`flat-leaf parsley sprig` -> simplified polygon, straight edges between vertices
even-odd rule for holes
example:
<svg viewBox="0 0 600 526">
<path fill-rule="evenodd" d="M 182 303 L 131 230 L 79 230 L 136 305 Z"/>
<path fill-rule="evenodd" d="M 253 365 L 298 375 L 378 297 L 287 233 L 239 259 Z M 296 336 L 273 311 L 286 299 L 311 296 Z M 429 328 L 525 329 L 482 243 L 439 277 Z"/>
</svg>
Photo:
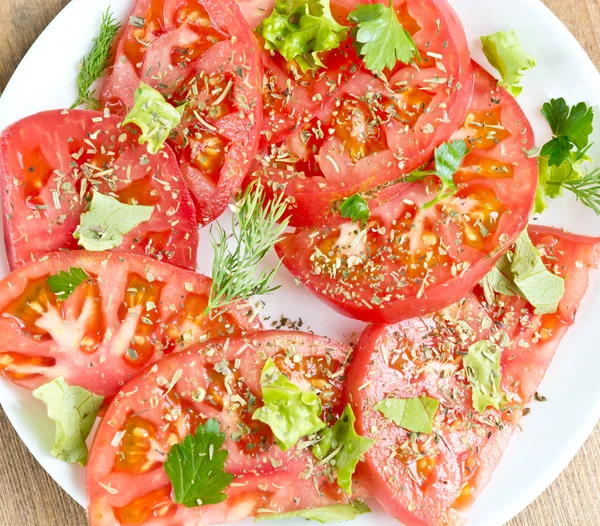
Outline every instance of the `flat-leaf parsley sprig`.
<svg viewBox="0 0 600 526">
<path fill-rule="evenodd" d="M 213 282 L 206 313 L 223 308 L 240 299 L 247 299 L 255 295 L 269 294 L 280 287 L 270 285 L 282 262 L 274 269 L 267 269 L 258 274 L 258 265 L 281 238 L 290 221 L 286 218 L 282 220 L 288 202 L 282 193 L 267 203 L 263 185 L 255 181 L 248 186 L 242 196 L 231 207 L 234 212 L 232 223 L 232 235 L 235 245 L 231 250 L 228 245 L 228 234 L 218 222 L 211 230 L 211 243 L 214 249 L 213 272 Z"/>
<path fill-rule="evenodd" d="M 100 106 L 99 102 L 94 96 L 95 92 L 91 88 L 95 81 L 104 75 L 110 65 L 112 58 L 111 52 L 114 40 L 122 27 L 120 23 L 111 12 L 110 8 L 103 14 L 98 37 L 93 39 L 93 47 L 89 54 L 82 58 L 77 81 L 78 93 L 78 97 L 75 103 L 70 107 L 73 109 L 80 105 L 86 105 L 88 108 L 97 110 Z"/>
</svg>

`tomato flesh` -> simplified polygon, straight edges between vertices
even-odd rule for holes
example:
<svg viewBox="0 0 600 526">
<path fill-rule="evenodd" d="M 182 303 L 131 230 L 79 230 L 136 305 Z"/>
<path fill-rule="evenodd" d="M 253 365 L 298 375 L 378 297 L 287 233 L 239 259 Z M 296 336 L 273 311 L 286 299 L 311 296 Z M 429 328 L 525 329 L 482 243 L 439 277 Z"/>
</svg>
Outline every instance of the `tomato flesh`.
<svg viewBox="0 0 600 526">
<path fill-rule="evenodd" d="M 460 302 L 433 315 L 386 326 L 370 326 L 361 337 L 350 368 L 347 391 L 361 431 L 377 441 L 368 453 L 359 473 L 359 480 L 393 516 L 407 526 L 433 524 L 463 524 L 459 511 L 469 506 L 486 485 L 523 413 L 523 409 L 532 399 L 565 333 L 573 323 L 575 312 L 587 288 L 589 270 L 600 264 L 600 239 L 584 238 L 546 227 L 529 227 L 530 238 L 541 252 L 547 268 L 565 277 L 566 291 L 556 314 L 535 315 L 532 307 L 519 297 L 498 297 L 494 305 L 487 304 L 480 288 Z M 501 388 L 508 400 L 501 411 L 490 407 L 481 415 L 473 408 L 471 391 L 462 362 L 471 344 L 488 339 L 501 345 Z M 434 418 L 433 434 L 411 433 L 388 420 L 373 407 L 385 398 L 409 398 L 426 395 L 439 401 L 440 406 Z"/>
<path fill-rule="evenodd" d="M 226 309 L 218 315 L 205 315 L 211 283 L 209 278 L 141 256 L 78 251 L 50 254 L 40 262 L 22 267 L 9 275 L 0 284 L 2 299 L 0 303 L 0 373 L 22 387 L 33 389 L 61 375 L 68 384 L 81 386 L 97 394 L 111 398 L 126 381 L 163 356 L 216 337 L 231 336 L 255 332 L 262 328 L 250 306 L 242 302 Z M 48 277 L 71 268 L 82 268 L 89 277 L 66 301 L 60 301 L 47 284 Z"/>
<path fill-rule="evenodd" d="M 114 64 L 101 93 L 101 102 L 113 113 L 123 116 L 133 107 L 135 89 L 143 82 L 157 88 L 174 107 L 186 104 L 181 124 L 167 141 L 176 152 L 182 172 L 196 203 L 197 221 L 204 225 L 217 218 L 226 208 L 232 196 L 237 193 L 257 148 L 262 118 L 262 106 L 260 94 L 260 56 L 251 32 L 233 0 L 137 0 L 133 8 L 132 17 L 119 42 Z"/>
<path fill-rule="evenodd" d="M 401 193 L 373 210 L 367 226 L 349 223 L 336 227 L 317 229 L 298 229 L 278 244 L 277 250 L 288 270 L 313 292 L 343 314 L 368 322 L 391 323 L 436 311 L 465 297 L 489 270 L 527 224 L 537 184 L 537 163 L 523 152 L 534 145 L 533 131 L 515 99 L 497 85 L 496 80 L 475 63 L 475 90 L 465 123 L 454 135 L 454 139 L 465 139 L 471 151 L 455 178 L 457 193 L 433 203 L 439 191 L 439 179 L 433 175 L 415 183 L 401 183 Z M 495 141 L 492 149 L 486 141 L 489 133 L 474 125 L 471 116 L 477 114 L 478 122 L 491 123 Z M 477 148 L 483 141 L 484 149 Z"/>
<path fill-rule="evenodd" d="M 93 526 L 123 524 L 159 524 L 180 525 L 201 521 L 205 525 L 229 522 L 264 513 L 283 512 L 345 502 L 349 499 L 313 460 L 309 449 L 282 452 L 276 444 L 269 427 L 252 419 L 252 413 L 261 405 L 260 376 L 267 358 L 271 356 L 292 382 L 316 393 L 322 400 L 325 420 L 332 421 L 342 413 L 341 397 L 349 348 L 324 338 L 296 332 L 268 331 L 251 336 L 222 339 L 194 346 L 162 360 L 151 370 L 124 386 L 108 408 L 94 441 L 88 465 L 88 489 L 90 501 L 90 522 Z M 171 484 L 162 467 L 166 454 L 172 445 L 179 442 L 209 418 L 217 418 L 226 436 L 224 447 L 229 453 L 224 470 L 237 476 L 234 483 L 225 490 L 229 498 L 221 504 L 187 508 L 172 501 Z M 176 371 L 181 371 L 180 377 L 173 386 L 171 379 Z"/>
</svg>

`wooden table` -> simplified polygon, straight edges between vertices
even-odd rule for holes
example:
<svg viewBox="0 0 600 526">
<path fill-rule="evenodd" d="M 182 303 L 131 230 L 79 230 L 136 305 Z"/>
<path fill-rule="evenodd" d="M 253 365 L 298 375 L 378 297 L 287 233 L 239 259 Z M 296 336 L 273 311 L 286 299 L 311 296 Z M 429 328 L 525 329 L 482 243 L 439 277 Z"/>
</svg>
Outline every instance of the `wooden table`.
<svg viewBox="0 0 600 526">
<path fill-rule="evenodd" d="M 35 461 L 17 436 L 0 408 L 0 526 L 85 526 L 87 522 L 85 511 L 66 495 Z M 600 425 L 571 464 L 551 487 L 522 513 L 510 522 L 507 526 L 594 526 L 600 524 Z M 4 88 L 15 68 L 36 37 L 69 0 L 0 0 L 0 91 Z M 559 16 L 584 46 L 597 65 L 600 65 L 600 0 L 545 0 L 546 4 Z"/>
</svg>

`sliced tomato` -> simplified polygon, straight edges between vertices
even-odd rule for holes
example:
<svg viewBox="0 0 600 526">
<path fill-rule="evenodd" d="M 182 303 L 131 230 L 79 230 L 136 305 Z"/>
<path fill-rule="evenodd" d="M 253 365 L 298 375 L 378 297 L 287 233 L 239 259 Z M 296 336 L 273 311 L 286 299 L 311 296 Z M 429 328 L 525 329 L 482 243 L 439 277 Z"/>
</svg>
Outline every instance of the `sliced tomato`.
<svg viewBox="0 0 600 526">
<path fill-rule="evenodd" d="M 307 108 L 311 114 L 298 123 L 297 129 L 283 140 L 263 151 L 253 170 L 253 177 L 260 178 L 275 191 L 281 191 L 292 199 L 289 208 L 292 225 L 300 227 L 330 226 L 342 222 L 337 210 L 342 199 L 395 179 L 427 162 L 436 146 L 448 139 L 464 119 L 473 88 L 470 55 L 462 26 L 450 6 L 443 1 L 425 0 L 396 0 L 394 6 L 404 28 L 411 33 L 419 50 L 421 60 L 406 65 L 401 63 L 382 77 L 376 77 L 363 67 L 361 59 L 354 60 L 345 75 L 334 76 L 325 106 L 314 114 L 312 105 Z M 351 5 L 334 6 L 340 20 L 344 20 L 348 13 L 358 2 Z M 280 105 L 288 102 L 283 98 Z"/>
<path fill-rule="evenodd" d="M 77 385 L 97 394 L 111 398 L 124 383 L 163 356 L 211 338 L 255 332 L 263 328 L 248 303 L 241 302 L 216 315 L 205 316 L 211 282 L 207 277 L 144 257 L 128 254 L 77 252 L 54 253 L 45 257 L 39 262 L 19 268 L 0 282 L 0 372 L 11 381 L 28 389 L 33 389 L 57 377 L 63 377 L 69 385 Z M 48 277 L 71 268 L 82 268 L 89 277 L 66 301 L 61 301 L 48 285 Z"/>
<path fill-rule="evenodd" d="M 456 193 L 428 207 L 438 190 L 437 178 L 403 184 L 402 193 L 374 210 L 366 228 L 351 222 L 336 228 L 300 229 L 289 235 L 276 247 L 287 269 L 317 295 L 345 315 L 373 323 L 391 323 L 436 311 L 465 297 L 489 270 L 525 227 L 532 206 L 537 183 L 537 163 L 523 152 L 534 145 L 533 130 L 517 103 L 483 68 L 475 65 L 475 92 L 465 122 L 453 137 L 466 140 L 471 151 L 454 179 L 458 189 Z"/>
<path fill-rule="evenodd" d="M 196 266 L 198 235 L 194 205 L 172 151 L 169 147 L 152 156 L 139 144 L 136 129 L 121 127 L 119 119 L 88 111 L 56 111 L 41 113 L 24 119 L 12 125 L 0 134 L 0 185 L 3 201 L 5 236 L 10 269 L 38 260 L 47 253 L 59 250 L 74 250 L 79 248 L 73 234 L 80 222 L 80 216 L 86 209 L 94 189 L 113 196 L 123 203 L 154 206 L 151 219 L 134 228 L 114 251 L 140 253 L 193 270 Z"/>
<path fill-rule="evenodd" d="M 260 378 L 266 360 L 270 357 L 294 384 L 317 393 L 323 403 L 325 421 L 338 417 L 342 410 L 341 395 L 345 380 L 344 373 L 350 350 L 341 344 L 317 336 L 294 332 L 270 331 L 251 336 L 216 340 L 191 348 L 162 360 L 149 371 L 126 385 L 110 405 L 96 434 L 87 468 L 90 524 L 94 526 L 136 524 L 180 526 L 199 523 L 205 525 L 233 522 L 252 516 L 310 508 L 345 502 L 347 498 L 314 462 L 310 448 L 281 451 L 267 425 L 252 419 L 253 412 L 262 405 Z M 226 438 L 223 448 L 229 452 L 224 470 L 236 476 L 233 484 L 226 489 L 227 500 L 220 504 L 187 508 L 173 502 L 171 484 L 162 466 L 169 449 L 210 418 L 218 419 Z M 179 378 L 175 383 L 171 382 L 177 370 Z"/>
<path fill-rule="evenodd" d="M 518 297 L 503 297 L 498 300 L 501 310 L 492 309 L 472 294 L 453 306 L 429 317 L 417 318 L 390 326 L 370 326 L 361 337 L 350 368 L 347 392 L 357 417 L 358 430 L 376 439 L 376 445 L 367 452 L 358 479 L 382 504 L 388 512 L 407 526 L 448 525 L 462 524 L 459 511 L 471 503 L 487 483 L 522 415 L 522 408 L 530 402 L 564 334 L 573 321 L 573 315 L 587 287 L 588 272 L 600 262 L 600 240 L 569 235 L 554 229 L 530 228 L 530 236 L 543 252 L 546 267 L 566 277 L 566 291 L 557 314 L 537 315 Z M 503 346 L 501 361 L 502 389 L 508 399 L 501 411 L 489 407 L 482 415 L 472 407 L 472 396 L 463 365 L 463 357 L 471 344 L 483 340 L 492 340 Z M 441 403 L 434 420 L 434 434 L 412 434 L 384 417 L 374 406 L 385 398 L 408 398 L 426 396 L 437 399 Z M 505 321 L 518 317 L 518 324 L 505 325 Z"/>
<path fill-rule="evenodd" d="M 112 69 L 101 94 L 102 103 L 113 112 L 123 116 L 133 105 L 135 89 L 143 82 L 157 89 L 175 106 L 186 104 L 181 126 L 174 132 L 169 142 L 179 157 L 181 169 L 196 202 L 198 222 L 205 224 L 217 218 L 226 208 L 233 194 L 237 193 L 258 145 L 262 111 L 260 54 L 250 29 L 233 0 L 136 0 L 129 23 L 120 40 Z"/>
<path fill-rule="evenodd" d="M 249 25 L 252 29 L 256 29 L 264 19 L 270 16 L 273 11 L 276 1 L 277 0 L 236 0 L 241 12 Z"/>
</svg>

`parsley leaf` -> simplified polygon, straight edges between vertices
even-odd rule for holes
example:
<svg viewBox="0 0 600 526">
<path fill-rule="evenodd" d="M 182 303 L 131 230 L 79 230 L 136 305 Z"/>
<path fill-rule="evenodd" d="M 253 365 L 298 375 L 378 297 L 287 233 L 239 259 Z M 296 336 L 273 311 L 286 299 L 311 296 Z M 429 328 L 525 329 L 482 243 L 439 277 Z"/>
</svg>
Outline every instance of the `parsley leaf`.
<svg viewBox="0 0 600 526">
<path fill-rule="evenodd" d="M 56 275 L 50 276 L 47 280 L 50 289 L 57 297 L 57 301 L 64 301 L 69 298 L 72 293 L 77 289 L 77 287 L 89 279 L 88 275 L 82 268 L 71 267 L 67 272 L 61 271 Z"/>
<path fill-rule="evenodd" d="M 379 3 L 367 5 L 360 5 L 348 15 L 348 20 L 358 26 L 351 32 L 355 40 L 355 46 L 358 52 L 362 56 L 368 69 L 376 74 L 380 74 L 386 69 L 392 69 L 398 61 L 408 64 L 414 57 L 421 59 L 415 43 L 409 32 L 404 29 L 394 9 L 392 0 L 389 7 Z"/>
<path fill-rule="evenodd" d="M 325 66 L 319 58 L 319 53 L 330 50 L 336 49 L 347 36 L 348 28 L 339 24 L 332 16 L 330 7 L 329 0 L 277 0 L 273 13 L 260 24 L 256 31 L 265 39 L 265 49 L 270 50 L 278 50 L 287 61 L 295 60 L 303 72 Z"/>
<path fill-rule="evenodd" d="M 109 250 L 120 246 L 123 241 L 123 236 L 143 222 L 150 220 L 154 210 L 154 206 L 142 206 L 125 204 L 110 196 L 94 191 L 89 210 L 80 216 L 80 224 L 72 236 L 79 241 L 79 245 L 90 251 L 100 251 Z"/>
<path fill-rule="evenodd" d="M 594 115 L 593 108 L 582 102 L 569 108 L 564 98 L 553 99 L 543 105 L 541 112 L 549 124 L 553 133 L 553 139 L 542 147 L 540 154 L 548 158 L 548 165 L 553 166 L 560 166 L 568 157 L 574 147 L 580 152 L 588 146 L 590 136 L 593 130 L 593 121 Z"/>
<path fill-rule="evenodd" d="M 156 154 L 163 148 L 173 129 L 180 124 L 185 105 L 175 108 L 165 100 L 161 93 L 142 82 L 134 95 L 134 106 L 125 118 L 123 125 L 132 123 L 138 126 L 142 132 L 138 142 L 142 145 L 148 143 L 147 149 L 150 154 Z"/>
<path fill-rule="evenodd" d="M 493 294 L 497 293 L 509 296 L 518 295 L 526 299 L 535 309 L 535 314 L 546 314 L 556 312 L 565 291 L 564 279 L 547 270 L 538 251 L 529 238 L 527 231 L 523 231 L 515 243 L 514 252 L 509 252 L 503 256 L 492 270 L 484 279 L 482 283 L 487 302 L 492 304 L 494 300 Z"/>
<path fill-rule="evenodd" d="M 221 449 L 225 440 L 225 434 L 220 432 L 219 422 L 211 418 L 204 424 L 198 426 L 195 436 L 191 433 L 181 443 L 173 445 L 164 464 L 164 468 L 173 486 L 173 500 L 189 508 L 209 504 L 217 504 L 226 500 L 227 496 L 223 491 L 234 480 L 235 476 L 224 471 L 224 466 L 228 456 L 228 451 Z"/>
<path fill-rule="evenodd" d="M 501 354 L 501 348 L 497 345 L 491 342 L 485 340 L 475 343 L 469 347 L 467 355 L 464 357 L 463 362 L 467 375 L 468 380 L 472 388 L 472 393 L 473 407 L 480 413 L 482 413 L 490 406 L 500 409 L 506 402 L 506 397 L 500 388 L 501 376 L 500 366 Z"/>
<path fill-rule="evenodd" d="M 78 98 L 70 108 L 73 109 L 84 103 L 88 108 L 96 110 L 100 108 L 100 103 L 94 96 L 95 92 L 91 88 L 95 81 L 104 75 L 112 60 L 111 52 L 114 40 L 121 29 L 121 25 L 114 16 L 109 9 L 103 14 L 98 37 L 93 39 L 93 47 L 89 54 L 82 58 L 80 69 L 77 80 L 78 94 Z"/>
<path fill-rule="evenodd" d="M 419 397 L 404 399 L 394 398 L 390 398 L 382 400 L 375 405 L 375 408 L 385 416 L 394 422 L 398 426 L 412 432 L 432 434 L 432 429 L 433 419 L 439 407 L 439 401 L 428 396 Z"/>
<path fill-rule="evenodd" d="M 519 85 L 525 71 L 532 69 L 536 64 L 534 57 L 526 52 L 514 30 L 508 31 L 501 31 L 488 36 L 481 37 L 483 51 L 490 64 L 500 73 L 502 80 L 499 84 L 516 97 L 520 95 L 523 88 Z"/>
<path fill-rule="evenodd" d="M 424 179 L 427 176 L 434 175 L 438 177 L 441 183 L 441 187 L 436 198 L 424 205 L 424 208 L 429 208 L 441 200 L 451 196 L 456 192 L 457 188 L 454 180 L 454 176 L 460 168 L 466 156 L 470 153 L 464 140 L 456 140 L 444 143 L 435 149 L 435 170 L 421 171 L 412 172 L 406 179 L 409 183 Z"/>
<path fill-rule="evenodd" d="M 361 436 L 356 433 L 354 425 L 355 421 L 355 416 L 350 405 L 348 405 L 336 423 L 322 432 L 320 442 L 313 447 L 313 453 L 322 463 L 329 462 L 335 467 L 338 486 L 348 494 L 352 494 L 352 477 L 362 455 L 373 445 L 375 441 Z"/>
<path fill-rule="evenodd" d="M 319 397 L 314 392 L 303 391 L 297 386 L 289 381 L 279 370 L 273 360 L 269 358 L 264 366 L 261 376 L 261 388 L 264 406 L 257 409 L 253 415 L 253 419 L 261 421 L 269 425 L 278 441 L 280 448 L 285 451 L 295 446 L 299 439 L 305 436 L 310 435 L 326 427 L 325 423 L 320 419 L 322 412 L 322 406 Z"/>
<path fill-rule="evenodd" d="M 356 194 L 344 200 L 340 208 L 340 215 L 345 218 L 349 219 L 353 222 L 360 222 L 364 227 L 370 216 L 370 210 L 367 202 L 360 194 Z"/>
<path fill-rule="evenodd" d="M 300 510 L 286 513 L 262 514 L 257 517 L 257 520 L 283 520 L 297 518 L 301 518 L 314 521 L 325 524 L 326 523 L 348 521 L 354 520 L 359 515 L 371 512 L 370 508 L 362 501 L 355 500 L 348 504 L 340 504 L 321 507 L 312 509 Z"/>
<path fill-rule="evenodd" d="M 78 386 L 69 386 L 61 376 L 33 391 L 33 396 L 43 402 L 47 407 L 48 416 L 55 422 L 56 426 L 55 438 L 51 454 L 58 459 L 71 463 L 78 463 L 85 467 L 88 456 L 86 440 L 92 429 L 104 398 L 96 395 Z"/>
</svg>

